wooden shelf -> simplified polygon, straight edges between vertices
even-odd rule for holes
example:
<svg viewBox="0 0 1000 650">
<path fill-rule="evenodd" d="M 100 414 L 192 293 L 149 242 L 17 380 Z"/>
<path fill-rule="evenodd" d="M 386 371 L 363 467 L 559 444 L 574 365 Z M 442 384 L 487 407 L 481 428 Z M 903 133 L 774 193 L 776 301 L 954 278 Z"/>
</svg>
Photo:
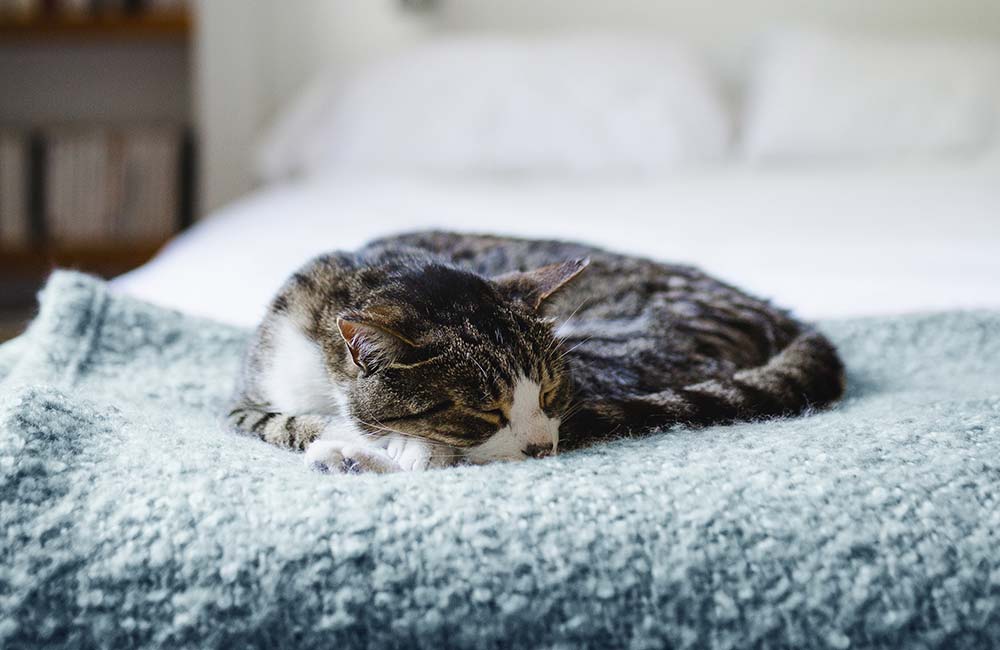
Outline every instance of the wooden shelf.
<svg viewBox="0 0 1000 650">
<path fill-rule="evenodd" d="M 28 323 L 35 315 L 36 309 L 34 305 L 21 307 L 16 309 L 0 309 L 0 344 L 17 336 L 22 333 Z"/>
<path fill-rule="evenodd" d="M 29 17 L 0 16 L 0 45 L 12 43 L 44 43 L 69 41 L 88 42 L 101 42 L 186 41 L 191 34 L 192 22 L 189 13 L 175 11 L 132 15 L 114 14 L 93 16 L 53 15 L 42 14 Z"/>
<path fill-rule="evenodd" d="M 28 249 L 0 250 L 0 274 L 26 276 L 43 276 L 56 267 L 73 268 L 108 277 L 120 274 L 137 267 L 149 260 L 159 251 L 165 242 L 155 242 L 130 245 L 79 247 L 59 247 L 53 246 Z"/>
</svg>

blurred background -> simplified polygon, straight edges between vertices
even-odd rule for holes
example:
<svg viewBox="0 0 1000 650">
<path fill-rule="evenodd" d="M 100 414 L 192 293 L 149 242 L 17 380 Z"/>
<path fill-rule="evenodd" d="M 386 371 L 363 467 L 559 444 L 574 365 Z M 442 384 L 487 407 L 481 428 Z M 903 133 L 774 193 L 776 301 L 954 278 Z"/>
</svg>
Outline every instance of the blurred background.
<svg viewBox="0 0 1000 650">
<path fill-rule="evenodd" d="M 354 243 L 395 227 L 438 225 L 579 238 L 665 257 L 675 254 L 739 280 L 747 241 L 762 236 L 750 280 L 809 307 L 824 299 L 805 283 L 781 285 L 820 259 L 805 243 L 825 238 L 831 259 L 857 258 L 859 284 L 874 271 L 910 278 L 945 232 L 960 239 L 939 261 L 957 274 L 932 280 L 940 299 L 896 304 L 902 309 L 994 302 L 996 295 L 962 278 L 994 274 L 1000 201 L 991 187 L 1000 182 L 994 161 L 1000 113 L 1000 3 L 995 0 L 760 0 L 707 3 L 693 0 L 68 0 L 0 0 L 0 340 L 17 333 L 32 313 L 35 293 L 51 267 L 69 266 L 113 278 L 141 266 L 190 225 L 229 221 L 229 231 L 202 225 L 167 248 L 159 259 L 116 285 L 145 298 L 233 322 L 250 323 L 277 282 L 308 253 Z M 793 241 L 798 253 L 768 267 L 768 246 L 788 251 L 790 240 L 765 235 L 791 228 L 800 217 L 814 228 Z M 834 207 L 854 233 L 837 249 L 828 227 Z M 913 259 L 885 260 L 886 241 L 906 243 Z M 878 305 L 902 290 L 891 282 L 865 304 Z M 385 185 L 398 177 L 434 177 L 432 185 Z M 864 231 L 883 208 L 892 214 L 877 231 Z M 272 257 L 266 243 L 298 238 Z M 311 179 L 314 185 L 289 200 L 284 192 Z M 461 206 L 436 208 L 469 189 Z M 910 285 L 902 293 L 925 296 L 927 285 Z M 526 214 L 508 221 L 496 205 Z M 587 216 L 583 205 L 617 213 Z M 718 244 L 738 232 L 744 244 Z M 802 179 L 802 168 L 830 170 Z"/>
<path fill-rule="evenodd" d="M 194 182 L 193 17 L 189 4 L 179 0 L 117 1 L 5 1 L 0 2 L 0 287 L 0 338 L 16 332 L 30 315 L 39 284 L 53 266 L 73 266 L 112 277 L 146 261 L 168 238 L 192 220 Z"/>
</svg>

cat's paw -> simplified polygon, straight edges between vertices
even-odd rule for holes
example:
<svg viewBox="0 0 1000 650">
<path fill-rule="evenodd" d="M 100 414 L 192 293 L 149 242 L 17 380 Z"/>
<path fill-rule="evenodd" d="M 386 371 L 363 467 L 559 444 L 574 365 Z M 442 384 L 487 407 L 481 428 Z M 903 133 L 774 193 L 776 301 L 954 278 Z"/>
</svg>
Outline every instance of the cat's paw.
<svg viewBox="0 0 1000 650">
<path fill-rule="evenodd" d="M 335 441 L 321 440 L 316 440 L 305 449 L 304 460 L 307 467 L 322 473 L 349 473 L 349 464 L 342 452 L 343 444 Z"/>
<path fill-rule="evenodd" d="M 381 450 L 360 445 L 356 443 L 322 439 L 313 442 L 305 451 L 304 461 L 309 468 L 324 473 L 351 474 L 358 473 L 386 473 L 402 471 L 401 466 Z"/>
<path fill-rule="evenodd" d="M 386 444 L 386 454 L 405 471 L 421 471 L 427 469 L 431 462 L 432 450 L 429 444 L 420 440 L 394 435 L 389 438 Z"/>
</svg>

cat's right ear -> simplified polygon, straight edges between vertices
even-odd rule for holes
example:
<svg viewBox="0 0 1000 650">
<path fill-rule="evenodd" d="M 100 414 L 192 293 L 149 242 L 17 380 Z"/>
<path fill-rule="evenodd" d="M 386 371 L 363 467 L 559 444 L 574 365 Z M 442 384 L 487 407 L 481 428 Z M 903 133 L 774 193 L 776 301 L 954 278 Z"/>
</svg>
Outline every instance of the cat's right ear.
<svg viewBox="0 0 1000 650">
<path fill-rule="evenodd" d="M 355 365 L 366 373 L 374 372 L 398 359 L 414 348 L 415 344 L 398 333 L 391 330 L 364 317 L 338 317 L 337 325 Z"/>
<path fill-rule="evenodd" d="M 515 271 L 493 278 L 493 282 L 505 293 L 528 304 L 534 309 L 538 309 L 544 301 L 582 272 L 590 263 L 589 258 L 580 258 L 553 264 L 527 271 Z"/>
</svg>

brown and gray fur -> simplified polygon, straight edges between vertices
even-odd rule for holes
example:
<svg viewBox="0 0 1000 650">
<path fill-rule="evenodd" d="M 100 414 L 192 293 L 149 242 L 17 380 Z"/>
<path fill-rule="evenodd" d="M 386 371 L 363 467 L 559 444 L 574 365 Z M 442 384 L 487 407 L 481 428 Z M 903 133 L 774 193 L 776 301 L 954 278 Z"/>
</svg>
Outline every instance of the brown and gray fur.
<svg viewBox="0 0 1000 650">
<path fill-rule="evenodd" d="M 692 268 L 616 254 L 580 244 L 424 231 L 382 239 L 355 253 L 334 253 L 317 258 L 291 277 L 275 298 L 248 352 L 239 400 L 229 420 L 238 429 L 291 449 L 303 449 L 339 427 L 354 427 L 350 444 L 319 458 L 319 465 L 336 470 L 392 471 L 401 468 L 392 455 L 365 449 L 386 449 L 388 438 L 426 443 L 431 452 L 412 469 L 485 458 L 512 459 L 550 454 L 544 433 L 513 432 L 511 402 L 519 377 L 538 390 L 537 428 L 556 422 L 560 452 L 677 425 L 697 426 L 798 414 L 833 403 L 843 392 L 843 367 L 834 347 L 821 334 L 784 311 Z M 322 355 L 322 370 L 339 394 L 324 401 L 322 391 L 299 404 L 289 395 L 296 412 L 283 412 L 270 401 L 262 379 L 276 363 L 273 343 L 279 327 L 285 339 L 291 322 Z M 524 449 L 495 451 L 488 440 L 501 428 Z"/>
</svg>

